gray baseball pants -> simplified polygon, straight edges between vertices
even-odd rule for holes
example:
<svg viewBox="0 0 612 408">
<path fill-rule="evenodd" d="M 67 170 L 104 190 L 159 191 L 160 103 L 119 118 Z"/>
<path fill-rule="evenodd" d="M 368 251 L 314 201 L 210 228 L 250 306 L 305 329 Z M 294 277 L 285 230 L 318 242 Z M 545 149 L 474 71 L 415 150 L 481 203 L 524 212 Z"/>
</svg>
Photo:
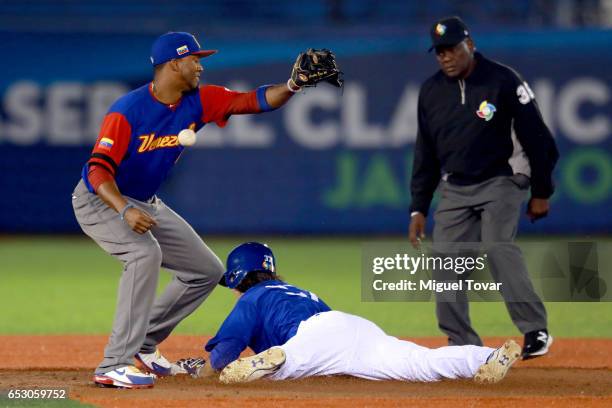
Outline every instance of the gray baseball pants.
<svg viewBox="0 0 612 408">
<path fill-rule="evenodd" d="M 434 229 L 433 234 L 434 248 L 442 243 L 451 243 L 482 242 L 488 257 L 488 264 L 494 281 L 502 283 L 501 292 L 512 321 L 522 333 L 547 328 L 547 317 L 544 305 L 533 289 L 521 251 L 514 242 L 521 213 L 521 205 L 527 198 L 529 187 L 529 179 L 522 174 L 517 175 L 495 177 L 478 184 L 465 186 L 455 185 L 445 181 L 441 181 L 441 199 L 434 216 Z M 465 291 L 436 293 L 436 312 L 440 329 L 448 336 L 450 345 L 482 345 L 482 341 L 470 323 L 468 299 Z M 454 272 L 436 270 L 433 277 L 439 281 L 457 280 L 457 276 Z"/>
<path fill-rule="evenodd" d="M 126 197 L 130 203 L 147 212 L 158 222 L 148 233 L 141 235 L 133 231 L 117 212 L 109 207 L 96 195 L 89 192 L 81 179 L 74 190 L 72 202 L 76 218 L 84 232 L 89 236 L 105 251 L 123 263 L 123 272 L 119 284 L 115 316 L 111 335 L 104 352 L 104 358 L 94 372 L 101 374 L 125 365 L 133 365 L 133 358 L 137 352 L 151 353 L 168 336 L 178 323 L 194 311 L 209 295 L 221 278 L 224 268 L 219 258 L 211 251 L 188 223 L 155 196 L 149 203 Z M 155 298 L 160 266 L 169 270 L 175 275 L 162 294 Z"/>
</svg>

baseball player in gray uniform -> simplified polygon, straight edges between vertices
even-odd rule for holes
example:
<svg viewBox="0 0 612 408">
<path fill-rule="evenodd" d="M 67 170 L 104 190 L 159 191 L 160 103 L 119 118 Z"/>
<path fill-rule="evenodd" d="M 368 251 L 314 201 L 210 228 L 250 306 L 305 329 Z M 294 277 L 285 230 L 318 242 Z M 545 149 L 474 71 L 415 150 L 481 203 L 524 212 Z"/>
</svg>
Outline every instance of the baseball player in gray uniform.
<svg viewBox="0 0 612 408">
<path fill-rule="evenodd" d="M 162 356 L 157 347 L 177 325 L 204 301 L 221 279 L 224 269 L 221 262 L 187 222 L 156 197 L 156 192 L 184 149 L 178 135 L 184 128 L 195 132 L 210 121 L 224 127 L 231 115 L 265 112 L 280 107 L 304 86 L 312 86 L 322 80 L 341 85 L 333 54 L 321 51 L 313 60 L 314 50 L 300 54 L 287 84 L 265 85 L 250 92 L 235 92 L 219 86 L 198 84 L 203 69 L 199 59 L 214 54 L 215 50 L 203 50 L 193 35 L 181 31 L 161 35 L 152 45 L 151 60 L 154 67 L 153 81 L 125 95 L 113 104 L 105 118 L 91 156 L 83 168 L 81 179 L 74 190 L 72 203 L 76 217 L 83 231 L 108 253 L 123 263 L 112 333 L 104 352 L 104 358 L 95 371 L 94 382 L 102 387 L 147 388 L 153 387 L 155 376 L 172 375 L 172 365 Z M 155 298 L 159 272 L 161 266 L 173 272 L 173 279 L 159 297 Z M 134 367 L 134 356 L 141 364 L 141 368 Z"/>
</svg>

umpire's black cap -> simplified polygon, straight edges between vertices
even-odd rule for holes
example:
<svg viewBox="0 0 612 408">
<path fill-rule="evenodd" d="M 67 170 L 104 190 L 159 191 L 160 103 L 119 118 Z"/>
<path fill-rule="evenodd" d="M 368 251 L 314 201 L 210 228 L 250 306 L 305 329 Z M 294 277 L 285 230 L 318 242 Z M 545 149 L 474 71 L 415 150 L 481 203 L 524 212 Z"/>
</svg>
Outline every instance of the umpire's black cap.
<svg viewBox="0 0 612 408">
<path fill-rule="evenodd" d="M 465 23 L 457 16 L 443 18 L 435 23 L 434 23 L 430 31 L 430 35 L 432 40 L 432 45 L 429 49 L 430 52 L 438 46 L 453 46 L 459 43 L 469 36 L 469 30 Z"/>
</svg>

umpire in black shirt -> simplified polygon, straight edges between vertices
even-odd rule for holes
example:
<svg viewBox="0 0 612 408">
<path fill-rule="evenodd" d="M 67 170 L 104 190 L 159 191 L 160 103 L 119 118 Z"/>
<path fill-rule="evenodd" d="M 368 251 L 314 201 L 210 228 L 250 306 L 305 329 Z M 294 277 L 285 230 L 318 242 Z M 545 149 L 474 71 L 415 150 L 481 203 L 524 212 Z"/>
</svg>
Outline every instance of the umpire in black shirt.
<svg viewBox="0 0 612 408">
<path fill-rule="evenodd" d="M 418 104 L 418 134 L 415 149 L 411 187 L 412 198 L 411 207 L 410 240 L 415 247 L 424 236 L 425 222 L 434 192 L 440 183 L 441 199 L 434 215 L 433 242 L 438 243 L 479 242 L 496 244 L 487 249 L 489 267 L 495 280 L 502 283 L 502 294 L 513 322 L 525 336 L 523 359 L 544 355 L 553 341 L 547 330 L 546 309 L 532 287 L 520 249 L 514 243 L 521 207 L 531 186 L 531 197 L 528 202 L 527 215 L 532 221 L 546 216 L 549 210 L 549 199 L 554 190 L 551 174 L 558 158 L 555 142 L 541 115 L 529 85 L 511 68 L 488 59 L 477 52 L 466 25 L 457 17 L 449 17 L 436 22 L 431 29 L 432 46 L 441 69 L 422 84 Z M 450 345 L 482 344 L 481 339 L 471 326 L 466 292 L 453 293 L 452 302 L 438 294 L 436 312 L 440 329 L 448 336 Z M 519 298 L 526 301 L 511 301 Z"/>
</svg>

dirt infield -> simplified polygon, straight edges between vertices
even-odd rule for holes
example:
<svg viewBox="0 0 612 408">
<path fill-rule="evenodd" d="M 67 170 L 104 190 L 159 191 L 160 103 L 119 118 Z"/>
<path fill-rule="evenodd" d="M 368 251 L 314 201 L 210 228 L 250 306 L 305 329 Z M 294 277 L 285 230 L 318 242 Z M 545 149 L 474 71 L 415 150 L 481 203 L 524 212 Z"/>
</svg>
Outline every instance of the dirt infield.
<svg viewBox="0 0 612 408">
<path fill-rule="evenodd" d="M 402 406 L 425 407 L 512 407 L 516 406 L 593 407 L 612 407 L 612 339 L 557 339 L 549 356 L 517 364 L 502 383 L 491 386 L 479 386 L 468 380 L 433 383 L 375 382 L 346 377 L 328 377 L 282 382 L 261 381 L 237 386 L 226 386 L 212 380 L 195 380 L 185 376 L 159 380 L 151 390 L 117 390 L 95 388 L 91 382 L 92 369 L 99 360 L 106 340 L 106 336 L 0 336 L 0 389 L 26 389 L 56 387 L 68 388 L 70 398 L 101 407 L 153 406 L 160 407 L 190 407 L 209 405 L 220 407 L 252 406 L 365 407 L 397 407 Z M 170 359 L 203 354 L 200 348 L 207 338 L 198 336 L 174 336 L 162 345 L 163 352 Z M 444 342 L 442 338 L 418 338 L 415 342 L 432 347 L 442 346 Z M 486 340 L 487 345 L 497 345 L 502 339 Z"/>
</svg>

